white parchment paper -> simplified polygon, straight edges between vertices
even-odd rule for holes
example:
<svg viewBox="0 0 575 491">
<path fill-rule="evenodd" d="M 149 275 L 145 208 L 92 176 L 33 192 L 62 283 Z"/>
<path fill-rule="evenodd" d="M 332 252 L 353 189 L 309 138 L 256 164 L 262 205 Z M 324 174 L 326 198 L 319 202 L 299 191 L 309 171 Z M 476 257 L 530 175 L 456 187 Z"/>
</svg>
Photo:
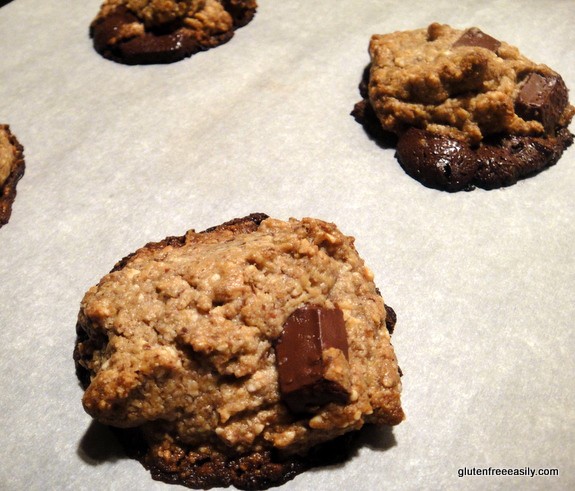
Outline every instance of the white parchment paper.
<svg viewBox="0 0 575 491">
<path fill-rule="evenodd" d="M 282 489 L 402 489 L 575 489 L 574 254 L 575 147 L 568 150 L 557 166 L 507 189 L 450 194 L 425 188 L 402 172 L 391 151 L 376 146 L 349 114 L 359 97 L 357 86 L 368 59 L 367 46 L 371 34 L 423 27 L 436 20 L 461 28 L 476 25 L 495 37 L 519 46 L 524 54 L 559 71 L 568 87 L 575 88 L 575 66 L 573 62 L 575 3 L 571 0 L 405 1 L 261 0 L 256 18 L 225 45 L 169 66 L 128 67 L 104 60 L 93 50 L 87 28 L 99 7 L 99 0 L 46 2 L 15 0 L 0 8 L 0 122 L 9 124 L 25 148 L 26 174 L 20 182 L 11 220 L 0 232 L 0 490 L 166 490 L 178 488 L 153 481 L 140 464 L 125 458 L 111 436 L 83 412 L 72 359 L 76 316 L 83 293 L 113 267 L 114 262 L 149 241 L 208 227 L 258 210 L 278 218 L 312 216 L 337 223 L 341 230 L 356 237 L 357 248 L 373 271 L 385 299 L 397 312 L 398 322 L 393 341 L 403 371 L 405 422 L 393 429 L 373 432 L 345 464 L 311 471 L 284 485 Z M 457 476 L 460 468 L 558 468 L 555 477 Z"/>
</svg>

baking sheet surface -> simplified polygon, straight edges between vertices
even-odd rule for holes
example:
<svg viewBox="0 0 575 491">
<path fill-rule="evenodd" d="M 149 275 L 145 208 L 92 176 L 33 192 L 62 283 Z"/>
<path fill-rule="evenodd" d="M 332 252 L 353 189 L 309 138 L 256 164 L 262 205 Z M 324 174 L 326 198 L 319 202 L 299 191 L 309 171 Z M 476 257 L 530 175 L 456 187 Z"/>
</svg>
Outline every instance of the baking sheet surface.
<svg viewBox="0 0 575 491">
<path fill-rule="evenodd" d="M 460 28 L 475 25 L 561 73 L 568 87 L 575 87 L 573 1 L 356 1 L 261 1 L 256 18 L 225 45 L 169 66 L 127 67 L 103 59 L 92 49 L 87 27 L 99 8 L 99 0 L 47 2 L 15 0 L 0 8 L 0 123 L 8 123 L 25 148 L 26 174 L 20 182 L 11 220 L 0 232 L 0 489 L 170 490 L 178 488 L 153 481 L 140 464 L 125 458 L 111 436 L 83 412 L 72 359 L 76 316 L 83 293 L 113 267 L 114 262 L 149 241 L 208 227 L 258 210 L 278 218 L 312 216 L 337 223 L 342 231 L 355 237 L 358 250 L 372 270 L 384 298 L 397 312 L 398 322 L 393 341 L 403 373 L 403 403 L 408 419 L 397 427 L 363 436 L 363 443 L 345 464 L 304 473 L 282 487 L 286 489 L 575 489 L 575 392 L 574 329 L 575 148 L 569 149 L 555 167 L 507 189 L 450 194 L 425 188 L 402 172 L 392 153 L 372 142 L 349 114 L 359 97 L 357 86 L 368 59 L 367 46 L 371 34 L 423 27 L 436 20 Z M 458 477 L 466 469 L 525 469 L 558 469 L 559 476 L 516 477 L 496 475 Z"/>
</svg>

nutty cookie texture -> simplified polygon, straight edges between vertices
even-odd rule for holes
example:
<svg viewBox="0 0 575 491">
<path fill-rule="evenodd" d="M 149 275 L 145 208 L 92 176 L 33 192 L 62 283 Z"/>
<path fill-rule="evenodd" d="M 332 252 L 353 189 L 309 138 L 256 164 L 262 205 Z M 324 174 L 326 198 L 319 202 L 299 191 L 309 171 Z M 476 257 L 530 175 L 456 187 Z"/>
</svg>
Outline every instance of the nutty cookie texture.
<svg viewBox="0 0 575 491">
<path fill-rule="evenodd" d="M 117 62 L 131 65 L 172 63 L 190 56 L 198 52 L 215 47 L 228 41 L 233 37 L 234 31 L 250 22 L 254 16 L 257 8 L 257 0 L 105 0 L 90 27 L 90 33 L 96 51 L 106 58 Z"/>
<path fill-rule="evenodd" d="M 16 187 L 18 182 L 24 174 L 25 168 L 25 164 L 23 150 L 22 146 L 11 132 L 9 126 L 0 124 L 0 227 L 8 223 L 12 210 L 12 206 L 16 196 Z"/>
<path fill-rule="evenodd" d="M 356 104 L 352 114 L 374 138 L 389 146 L 397 146 L 396 156 L 407 173 L 427 186 L 450 191 L 468 190 L 478 187 L 490 189 L 511 185 L 556 163 L 573 139 L 568 127 L 575 110 L 568 100 L 568 91 L 560 75 L 545 65 L 532 62 L 520 53 L 518 49 L 475 28 L 460 30 L 434 23 L 427 28 L 372 36 L 369 48 L 371 62 L 364 74 L 360 89 L 363 100 Z"/>
<path fill-rule="evenodd" d="M 321 461 L 321 450 L 354 434 L 365 425 L 395 425 L 405 419 L 400 400 L 400 373 L 390 338 L 396 319 L 392 308 L 386 306 L 373 281 L 373 275 L 355 250 L 353 237 L 344 236 L 334 224 L 310 218 L 279 221 L 258 213 L 197 233 L 193 231 L 147 245 L 117 263 L 113 270 L 86 293 L 79 312 L 74 357 L 78 376 L 84 386 L 83 407 L 99 422 L 115 427 L 130 456 L 139 459 L 155 479 L 196 488 L 233 485 L 243 489 L 259 489 L 281 484 Z"/>
</svg>

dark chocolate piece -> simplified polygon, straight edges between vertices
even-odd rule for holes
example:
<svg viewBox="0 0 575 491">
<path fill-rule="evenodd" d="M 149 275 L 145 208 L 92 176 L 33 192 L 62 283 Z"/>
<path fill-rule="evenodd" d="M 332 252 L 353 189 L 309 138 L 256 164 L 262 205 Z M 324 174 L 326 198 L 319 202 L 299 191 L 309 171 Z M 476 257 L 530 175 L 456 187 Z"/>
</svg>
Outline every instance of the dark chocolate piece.
<svg viewBox="0 0 575 491">
<path fill-rule="evenodd" d="M 346 403 L 349 399 L 349 391 L 340 382 L 326 378 L 328 369 L 324 354 L 327 349 L 334 348 L 341 351 L 347 361 L 348 355 L 347 335 L 342 311 L 337 309 L 329 309 L 316 306 L 309 306 L 295 310 L 288 318 L 284 325 L 284 329 L 276 345 L 276 351 L 280 392 L 283 400 L 294 413 L 309 412 L 320 406 L 330 402 Z"/>
<path fill-rule="evenodd" d="M 562 79 L 559 75 L 554 75 L 544 76 L 538 73 L 531 73 L 526 80 L 518 95 L 515 105 L 515 111 L 522 118 L 526 120 L 536 120 L 542 123 L 547 133 L 554 134 L 556 126 L 564 110 L 568 103 L 568 91 Z"/>
<path fill-rule="evenodd" d="M 470 28 L 464 32 L 460 38 L 453 44 L 453 48 L 466 46 L 467 47 L 479 47 L 487 49 L 494 52 L 501 46 L 501 42 L 478 29 L 479 28 Z"/>
</svg>

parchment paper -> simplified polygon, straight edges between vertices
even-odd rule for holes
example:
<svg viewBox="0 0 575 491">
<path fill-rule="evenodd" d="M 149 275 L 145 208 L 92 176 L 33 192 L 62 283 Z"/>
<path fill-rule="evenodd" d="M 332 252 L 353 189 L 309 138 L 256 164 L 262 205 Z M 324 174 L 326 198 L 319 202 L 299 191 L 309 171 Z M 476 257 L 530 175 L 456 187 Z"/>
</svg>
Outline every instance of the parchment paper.
<svg viewBox="0 0 575 491">
<path fill-rule="evenodd" d="M 393 341 L 403 374 L 403 403 L 408 419 L 396 428 L 368 433 L 347 463 L 302 474 L 281 489 L 404 489 L 575 489 L 575 372 L 573 331 L 575 147 L 568 150 L 556 167 L 507 189 L 450 194 L 425 188 L 402 172 L 391 151 L 375 145 L 351 116 L 371 34 L 423 27 L 436 20 L 461 28 L 475 25 L 561 73 L 568 87 L 575 87 L 573 59 L 575 4 L 572 0 L 506 1 L 405 1 L 261 0 L 256 18 L 225 45 L 169 66 L 127 67 L 103 59 L 92 48 L 87 29 L 99 7 L 99 0 L 46 2 L 15 0 L 0 8 L 0 122 L 9 124 L 25 148 L 27 172 L 20 182 L 11 220 L 0 233 L 0 490 L 167 490 L 179 488 L 153 481 L 140 464 L 124 457 L 111 435 L 83 412 L 72 359 L 76 317 L 82 295 L 124 256 L 149 241 L 208 227 L 258 210 L 278 218 L 312 216 L 337 223 L 341 230 L 356 237 L 356 246 L 372 270 L 385 299 L 397 312 L 398 322 Z M 458 476 L 460 469 L 484 468 L 555 468 L 559 477 Z"/>
</svg>

